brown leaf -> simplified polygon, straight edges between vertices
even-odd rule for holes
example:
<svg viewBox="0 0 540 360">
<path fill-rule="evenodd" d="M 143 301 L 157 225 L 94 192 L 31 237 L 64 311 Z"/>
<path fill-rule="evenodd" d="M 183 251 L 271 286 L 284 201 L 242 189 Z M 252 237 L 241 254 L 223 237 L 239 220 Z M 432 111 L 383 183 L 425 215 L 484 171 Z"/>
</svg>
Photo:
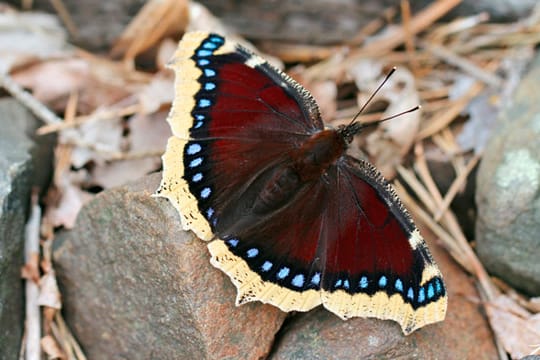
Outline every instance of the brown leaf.
<svg viewBox="0 0 540 360">
<path fill-rule="evenodd" d="M 65 354 L 60 347 L 53 337 L 49 335 L 47 335 L 41 339 L 40 343 L 43 351 L 47 354 L 49 359 L 66 359 L 66 355 Z"/>
<path fill-rule="evenodd" d="M 61 295 L 58 288 L 55 275 L 54 270 L 52 270 L 45 274 L 40 280 L 40 293 L 38 298 L 38 302 L 40 306 L 44 306 L 56 309 L 61 309 Z"/>
<path fill-rule="evenodd" d="M 507 296 L 501 295 L 490 303 L 486 304 L 486 311 L 493 329 L 499 339 L 502 343 L 506 351 L 510 354 L 513 359 L 519 359 L 532 353 L 535 347 L 537 347 L 540 340 L 540 314 L 532 315 Z"/>
</svg>

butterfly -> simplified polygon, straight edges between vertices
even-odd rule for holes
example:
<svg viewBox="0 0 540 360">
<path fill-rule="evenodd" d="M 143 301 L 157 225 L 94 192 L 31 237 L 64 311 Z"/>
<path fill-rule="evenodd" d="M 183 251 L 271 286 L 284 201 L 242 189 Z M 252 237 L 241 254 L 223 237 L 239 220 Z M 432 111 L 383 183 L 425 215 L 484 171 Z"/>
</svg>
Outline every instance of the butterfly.
<svg viewBox="0 0 540 360">
<path fill-rule="evenodd" d="M 193 32 L 184 35 L 169 65 L 175 72 L 175 97 L 167 120 L 172 130 L 163 159 L 163 177 L 156 195 L 169 199 L 179 212 L 184 230 L 192 231 L 208 244 L 212 264 L 227 274 L 237 288 L 237 306 L 254 300 L 271 304 L 285 311 L 307 311 L 321 304 L 341 318 L 372 317 L 397 321 L 406 335 L 425 325 L 444 320 L 448 300 L 442 276 L 413 221 L 394 191 L 373 165 L 345 154 L 347 147 L 363 126 L 356 122 L 335 128 L 325 128 L 316 103 L 308 91 L 288 76 L 241 46 L 217 34 Z"/>
</svg>

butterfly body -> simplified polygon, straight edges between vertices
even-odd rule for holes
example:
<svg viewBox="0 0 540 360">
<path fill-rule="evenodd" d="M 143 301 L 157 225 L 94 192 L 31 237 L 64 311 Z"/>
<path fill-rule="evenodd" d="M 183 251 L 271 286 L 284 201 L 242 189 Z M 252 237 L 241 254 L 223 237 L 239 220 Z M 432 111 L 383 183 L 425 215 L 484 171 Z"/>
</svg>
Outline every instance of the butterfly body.
<svg viewBox="0 0 540 360">
<path fill-rule="evenodd" d="M 413 222 L 391 187 L 373 166 L 346 154 L 347 147 L 362 127 L 358 122 L 332 129 L 324 127 L 315 102 L 309 93 L 294 81 L 245 49 L 215 34 L 189 33 L 181 42 L 171 65 L 176 73 L 176 98 L 168 119 L 173 132 L 164 155 L 164 176 L 156 195 L 167 197 L 180 212 L 183 226 L 208 242 L 212 264 L 225 272 L 238 288 L 237 305 L 256 300 L 275 305 L 285 311 L 306 311 L 320 304 L 344 319 L 356 316 L 366 316 L 397 320 L 406 334 L 423 325 L 443 320 L 446 309 L 446 292 L 442 277 Z"/>
</svg>

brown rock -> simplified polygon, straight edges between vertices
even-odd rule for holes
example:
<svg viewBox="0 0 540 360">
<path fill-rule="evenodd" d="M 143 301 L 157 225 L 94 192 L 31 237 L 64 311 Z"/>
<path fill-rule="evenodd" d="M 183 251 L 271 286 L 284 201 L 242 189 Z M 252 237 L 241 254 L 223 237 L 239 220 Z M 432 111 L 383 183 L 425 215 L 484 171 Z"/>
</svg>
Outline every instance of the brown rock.
<svg viewBox="0 0 540 360">
<path fill-rule="evenodd" d="M 158 185 L 161 174 L 155 174 L 135 183 L 106 191 L 99 195 L 80 212 L 75 229 L 63 233 L 57 241 L 54 256 L 58 277 L 64 295 L 65 317 L 90 359 L 191 359 L 256 358 L 265 357 L 286 314 L 273 307 L 256 303 L 235 307 L 234 302 L 237 291 L 226 276 L 210 265 L 206 245 L 191 234 L 182 230 L 178 213 L 168 201 L 150 196 Z"/>
<path fill-rule="evenodd" d="M 300 315 L 286 328 L 270 359 L 397 359 L 497 359 L 496 349 L 486 320 L 481 314 L 479 306 L 469 299 L 477 297 L 475 287 L 461 269 L 438 246 L 430 246 L 445 278 L 449 300 L 447 316 L 444 322 L 427 326 L 408 336 L 403 335 L 397 323 L 375 319 L 355 319 L 343 321 L 322 308 L 309 313 Z M 424 236 L 432 235 L 423 230 Z"/>
</svg>

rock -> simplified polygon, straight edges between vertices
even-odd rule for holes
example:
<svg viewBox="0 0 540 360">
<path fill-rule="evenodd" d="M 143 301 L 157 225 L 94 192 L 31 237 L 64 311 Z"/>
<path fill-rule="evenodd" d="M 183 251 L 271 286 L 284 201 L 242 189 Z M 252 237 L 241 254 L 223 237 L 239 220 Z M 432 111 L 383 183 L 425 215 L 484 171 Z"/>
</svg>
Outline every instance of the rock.
<svg viewBox="0 0 540 360">
<path fill-rule="evenodd" d="M 0 100 L 0 156 L 0 359 L 17 359 L 23 331 L 24 313 L 23 283 L 21 277 L 21 268 L 24 262 L 24 230 L 30 199 L 31 190 L 35 177 L 32 154 L 37 148 L 30 135 L 37 126 L 36 119 L 15 100 L 5 98 Z M 47 162 L 43 161 L 42 165 L 46 168 Z"/>
<path fill-rule="evenodd" d="M 64 300 L 64 311 L 66 319 L 90 359 L 106 358 L 179 359 L 263 358 L 269 352 L 275 335 L 286 315 L 272 306 L 252 303 L 238 307 L 234 305 L 236 290 L 230 281 L 223 273 L 211 266 L 206 244 L 181 228 L 179 214 L 166 199 L 150 197 L 159 184 L 161 174 L 154 174 L 132 184 L 102 192 L 82 209 L 73 230 L 63 232 L 55 241 L 54 260 Z"/>
<path fill-rule="evenodd" d="M 540 154 L 540 103 L 537 96 L 540 92 L 540 56 L 536 57 L 528 74 L 526 74 L 514 95 L 512 105 L 500 114 L 496 131 L 487 145 L 477 178 L 477 191 L 478 219 L 476 229 L 477 250 L 480 258 L 488 270 L 513 286 L 534 296 L 540 296 L 540 264 L 537 250 L 540 246 Z"/>
<path fill-rule="evenodd" d="M 424 327 L 407 336 L 403 335 L 398 324 L 394 322 L 368 318 L 359 318 L 343 321 L 322 308 L 298 316 L 290 322 L 288 328 L 282 330 L 280 341 L 276 345 L 271 357 L 272 360 L 285 359 L 447 359 L 496 359 L 497 354 L 490 329 L 477 304 L 469 300 L 478 297 L 474 286 L 471 281 L 453 261 L 446 252 L 431 244 L 430 248 L 443 274 L 447 286 L 449 302 L 446 319 L 442 322 Z M 431 234 L 421 231 L 426 236 Z"/>
<path fill-rule="evenodd" d="M 78 31 L 78 36 L 71 39 L 71 41 L 90 50 L 104 50 L 109 49 L 114 40 L 118 38 L 127 25 L 147 1 L 141 0 L 101 1 L 87 0 L 64 0 L 62 3 L 71 17 Z M 54 8 L 51 2 L 47 0 L 37 0 L 33 2 L 33 9 L 35 9 L 52 13 L 57 13 Z M 20 6 L 20 1 L 8 0 L 14 6 Z"/>
<path fill-rule="evenodd" d="M 529 15 L 533 8 L 538 3 L 537 0 L 465 0 L 450 14 L 457 16 L 469 16 L 483 12 L 487 12 L 493 21 L 513 21 L 525 16 Z"/>
</svg>

